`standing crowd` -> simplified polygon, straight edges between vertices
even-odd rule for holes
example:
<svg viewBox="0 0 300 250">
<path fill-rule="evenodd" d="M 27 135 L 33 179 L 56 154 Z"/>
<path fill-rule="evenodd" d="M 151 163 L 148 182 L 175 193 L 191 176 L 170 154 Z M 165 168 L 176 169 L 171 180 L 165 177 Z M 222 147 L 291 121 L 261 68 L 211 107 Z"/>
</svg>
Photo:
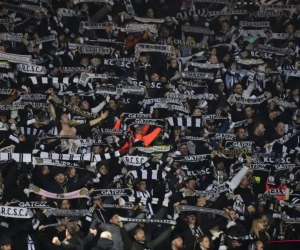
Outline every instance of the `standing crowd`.
<svg viewBox="0 0 300 250">
<path fill-rule="evenodd" d="M 0 6 L 0 250 L 168 250 L 272 250 L 299 249 L 300 224 L 300 103 L 299 99 L 300 55 L 300 0 L 242 0 L 1 0 Z"/>
</svg>

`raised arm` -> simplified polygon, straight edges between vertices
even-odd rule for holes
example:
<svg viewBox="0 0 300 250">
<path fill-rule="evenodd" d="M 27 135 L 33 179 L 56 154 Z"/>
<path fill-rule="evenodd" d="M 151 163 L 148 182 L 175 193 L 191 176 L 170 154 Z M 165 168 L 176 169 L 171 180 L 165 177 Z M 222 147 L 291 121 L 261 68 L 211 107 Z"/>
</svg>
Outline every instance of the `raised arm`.
<svg viewBox="0 0 300 250">
<path fill-rule="evenodd" d="M 120 222 L 120 230 L 123 242 L 124 242 L 125 248 L 126 249 L 131 249 L 132 241 L 129 237 L 124 227 L 123 228 L 123 224 L 124 223 Z"/>
<path fill-rule="evenodd" d="M 150 248 L 155 248 L 156 246 L 160 244 L 168 238 L 166 237 L 169 237 L 172 231 L 173 229 L 174 231 L 175 226 L 171 226 L 171 227 L 164 231 L 160 236 L 155 239 L 151 241 L 149 245 L 152 247 Z"/>
<path fill-rule="evenodd" d="M 107 118 L 109 112 L 107 111 L 103 112 L 101 112 L 101 116 L 100 117 L 93 120 L 89 121 L 90 126 L 92 126 L 96 125 Z"/>
</svg>

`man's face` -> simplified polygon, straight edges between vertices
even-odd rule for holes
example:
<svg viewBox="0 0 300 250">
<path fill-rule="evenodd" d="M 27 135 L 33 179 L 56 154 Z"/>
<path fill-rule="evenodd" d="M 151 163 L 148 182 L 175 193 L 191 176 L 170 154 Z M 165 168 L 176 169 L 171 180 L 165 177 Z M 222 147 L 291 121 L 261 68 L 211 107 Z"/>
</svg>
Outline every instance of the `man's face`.
<svg viewBox="0 0 300 250">
<path fill-rule="evenodd" d="M 89 64 L 89 59 L 87 58 L 83 58 L 80 60 L 80 64 L 86 66 L 90 65 Z"/>
<path fill-rule="evenodd" d="M 186 185 L 187 188 L 191 190 L 195 190 L 196 184 L 195 180 L 189 180 Z"/>
<path fill-rule="evenodd" d="M 280 123 L 277 124 L 275 128 L 276 131 L 278 135 L 283 136 L 285 132 L 285 124 L 280 122 Z"/>
<path fill-rule="evenodd" d="M 225 22 L 224 21 L 221 25 L 221 26 L 223 33 L 228 31 L 229 29 L 229 25 Z"/>
<path fill-rule="evenodd" d="M 218 60 L 216 56 L 212 55 L 209 60 L 211 62 L 209 63 L 216 64 L 218 63 Z"/>
<path fill-rule="evenodd" d="M 0 121 L 4 123 L 5 121 L 6 123 L 6 115 L 5 114 L 1 114 L 0 117 Z"/>
<path fill-rule="evenodd" d="M 222 162 L 218 162 L 216 165 L 216 169 L 219 171 L 223 171 L 224 169 L 224 163 Z"/>
<path fill-rule="evenodd" d="M 236 212 L 234 211 L 230 211 L 229 214 L 232 220 L 235 220 L 236 218 Z"/>
<path fill-rule="evenodd" d="M 229 62 L 230 60 L 230 56 L 231 55 L 227 54 L 223 57 L 223 61 L 225 62 Z"/>
<path fill-rule="evenodd" d="M 174 239 L 172 242 L 175 247 L 177 248 L 175 249 L 182 249 L 183 247 L 183 241 L 181 237 L 177 237 L 179 238 Z"/>
<path fill-rule="evenodd" d="M 200 196 L 202 197 L 198 197 L 197 200 L 197 206 L 202 206 L 206 204 L 206 197 Z"/>
<path fill-rule="evenodd" d="M 260 124 L 257 129 L 258 133 L 258 135 L 262 136 L 263 134 L 264 136 L 265 128 L 263 124 Z"/>
<path fill-rule="evenodd" d="M 110 219 L 110 223 L 114 224 L 118 226 L 120 223 L 119 217 L 118 214 L 116 214 Z"/>
<path fill-rule="evenodd" d="M 247 118 L 251 118 L 253 116 L 254 110 L 251 108 L 249 107 L 245 109 L 245 114 Z"/>
<path fill-rule="evenodd" d="M 236 134 L 238 138 L 243 139 L 245 138 L 245 130 L 243 129 L 239 129 Z"/>
<path fill-rule="evenodd" d="M 141 181 L 138 185 L 138 189 L 141 191 L 146 191 L 146 182 L 145 181 Z"/>
<path fill-rule="evenodd" d="M 184 145 L 180 147 L 180 151 L 181 155 L 188 155 L 188 149 L 187 145 Z"/>
<path fill-rule="evenodd" d="M 70 99 L 70 104 L 74 106 L 78 106 L 79 101 L 77 96 L 72 96 Z"/>
<path fill-rule="evenodd" d="M 154 16 L 154 14 L 153 9 L 148 9 L 147 12 L 147 17 L 149 18 L 153 18 Z"/>
<path fill-rule="evenodd" d="M 108 171 L 105 165 L 103 165 L 99 168 L 99 172 L 102 174 L 100 175 L 107 175 L 108 173 Z"/>
<path fill-rule="evenodd" d="M 234 89 L 234 92 L 239 95 L 242 95 L 243 93 L 243 89 L 241 85 L 239 84 L 237 84 Z"/>
<path fill-rule="evenodd" d="M 225 86 L 224 83 L 219 83 L 218 88 L 220 91 L 223 91 Z"/>
<path fill-rule="evenodd" d="M 70 208 L 70 204 L 68 200 L 63 200 L 61 205 L 61 209 L 65 210 L 69 210 Z"/>
<path fill-rule="evenodd" d="M 62 116 L 61 114 L 61 122 L 64 124 L 69 124 L 70 120 L 68 115 L 67 114 L 63 114 Z"/>
<path fill-rule="evenodd" d="M 140 126 L 138 126 L 135 131 L 135 134 L 142 134 L 142 127 Z"/>
<path fill-rule="evenodd" d="M 201 116 L 201 114 L 202 114 L 200 109 L 199 108 L 195 108 L 197 109 L 194 109 L 193 114 L 193 116 Z"/>
<path fill-rule="evenodd" d="M 249 183 L 249 182 L 247 177 L 244 177 L 241 182 L 241 184 L 243 187 L 247 187 Z"/>
<path fill-rule="evenodd" d="M 59 173 L 59 174 L 55 176 L 55 180 L 59 183 L 61 184 L 65 182 L 65 175 L 61 173 Z"/>
<path fill-rule="evenodd" d="M 82 104 L 82 108 L 86 110 L 90 108 L 88 107 L 90 107 L 88 102 L 87 101 L 83 101 Z"/>
<path fill-rule="evenodd" d="M 134 236 L 135 240 L 138 241 L 145 241 L 145 234 L 143 230 L 142 229 L 138 229 L 140 230 L 137 230 L 135 235 Z"/>
<path fill-rule="evenodd" d="M 291 34 L 290 35 L 294 34 L 294 29 L 293 24 L 292 26 L 291 24 L 287 26 L 285 30 L 287 34 Z"/>
<path fill-rule="evenodd" d="M 114 100 L 110 100 L 109 103 L 109 108 L 112 110 L 116 110 L 117 107 L 115 101 Z"/>
<path fill-rule="evenodd" d="M 101 153 L 101 149 L 99 145 L 95 145 L 97 146 L 93 146 L 92 150 L 93 152 L 93 154 L 100 154 Z"/>
<path fill-rule="evenodd" d="M 193 215 L 188 215 L 186 218 L 187 223 L 190 224 L 194 224 L 196 220 L 195 215 L 191 214 Z"/>
</svg>

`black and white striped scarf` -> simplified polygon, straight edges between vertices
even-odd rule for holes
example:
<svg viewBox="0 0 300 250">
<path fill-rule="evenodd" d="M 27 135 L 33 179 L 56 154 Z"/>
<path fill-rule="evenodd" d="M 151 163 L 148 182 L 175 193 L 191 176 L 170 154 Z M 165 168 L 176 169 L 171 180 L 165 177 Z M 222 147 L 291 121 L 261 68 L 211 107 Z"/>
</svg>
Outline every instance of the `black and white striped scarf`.
<svg viewBox="0 0 300 250">
<path fill-rule="evenodd" d="M 178 127 L 176 126 L 183 127 L 195 127 L 199 128 L 202 127 L 202 119 L 198 117 L 187 117 L 189 118 L 183 117 L 169 117 L 167 120 L 169 126 L 172 127 Z"/>
</svg>

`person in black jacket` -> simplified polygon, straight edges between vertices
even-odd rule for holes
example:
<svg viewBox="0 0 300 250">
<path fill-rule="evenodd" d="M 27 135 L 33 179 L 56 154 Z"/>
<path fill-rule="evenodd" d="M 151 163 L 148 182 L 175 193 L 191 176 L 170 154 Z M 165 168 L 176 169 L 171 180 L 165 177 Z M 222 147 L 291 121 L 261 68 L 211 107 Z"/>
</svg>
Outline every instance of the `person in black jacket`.
<svg viewBox="0 0 300 250">
<path fill-rule="evenodd" d="M 90 229 L 90 233 L 83 239 L 78 238 L 79 228 L 76 224 L 68 224 L 66 227 L 66 240 L 65 240 L 62 242 L 59 241 L 58 237 L 54 237 L 52 240 L 52 243 L 59 246 L 64 249 L 71 250 L 84 250 L 84 247 L 93 240 L 94 236 L 97 234 L 97 230 L 95 229 Z"/>
<path fill-rule="evenodd" d="M 55 182 L 46 179 L 42 177 L 44 176 L 40 176 L 40 178 L 36 178 L 36 180 L 39 186 L 44 189 L 50 192 L 57 193 L 65 193 L 74 191 L 79 189 L 83 187 L 91 177 L 91 173 L 88 173 L 75 182 L 67 182 L 66 179 L 63 168 L 59 168 L 55 171 L 54 176 Z"/>
<path fill-rule="evenodd" d="M 102 232 L 95 248 L 92 249 L 95 250 L 116 250 L 118 249 L 114 247 L 114 244 L 112 240 L 112 236 L 110 232 L 106 231 L 105 231 L 103 232 Z"/>
</svg>

